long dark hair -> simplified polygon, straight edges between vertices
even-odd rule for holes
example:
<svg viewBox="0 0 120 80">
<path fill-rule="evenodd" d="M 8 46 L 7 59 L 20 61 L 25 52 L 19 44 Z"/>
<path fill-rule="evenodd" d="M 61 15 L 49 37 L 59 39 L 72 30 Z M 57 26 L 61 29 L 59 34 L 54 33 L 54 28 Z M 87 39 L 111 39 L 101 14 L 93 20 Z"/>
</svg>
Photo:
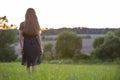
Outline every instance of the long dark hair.
<svg viewBox="0 0 120 80">
<path fill-rule="evenodd" d="M 39 23 L 37 18 L 35 10 L 32 8 L 28 8 L 25 15 L 25 20 L 24 25 L 23 34 L 32 35 L 39 35 L 40 29 Z"/>
</svg>

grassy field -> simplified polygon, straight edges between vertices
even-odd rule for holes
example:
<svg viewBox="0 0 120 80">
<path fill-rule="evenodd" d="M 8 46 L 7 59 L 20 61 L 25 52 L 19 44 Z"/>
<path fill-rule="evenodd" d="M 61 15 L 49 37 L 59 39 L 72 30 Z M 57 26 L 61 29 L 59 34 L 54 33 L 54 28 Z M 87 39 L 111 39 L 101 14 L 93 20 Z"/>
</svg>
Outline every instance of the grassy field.
<svg viewBox="0 0 120 80">
<path fill-rule="evenodd" d="M 25 66 L 23 66 L 19 63 L 0 63 L 0 80 L 120 80 L 120 66 L 118 65 L 84 65 L 68 64 L 53 64 L 43 63 L 37 67 L 37 71 L 33 74 L 30 76 L 28 76 L 26 71 Z"/>
</svg>

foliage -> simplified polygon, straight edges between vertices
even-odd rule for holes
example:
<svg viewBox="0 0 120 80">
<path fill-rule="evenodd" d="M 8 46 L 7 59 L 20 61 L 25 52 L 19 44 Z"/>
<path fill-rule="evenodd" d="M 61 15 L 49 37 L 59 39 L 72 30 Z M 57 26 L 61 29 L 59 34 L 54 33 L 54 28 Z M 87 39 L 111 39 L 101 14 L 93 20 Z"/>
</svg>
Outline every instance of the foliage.
<svg viewBox="0 0 120 80">
<path fill-rule="evenodd" d="M 53 28 L 45 30 L 42 31 L 42 35 L 57 35 L 63 31 L 66 30 L 73 31 L 77 33 L 78 34 L 89 34 L 87 35 L 92 34 L 105 34 L 110 31 L 114 31 L 117 29 L 113 28 L 103 28 L 99 29 L 95 28 L 89 28 L 79 27 L 76 27 L 72 28 L 65 28 L 53 29 Z"/>
<path fill-rule="evenodd" d="M 49 43 L 45 45 L 44 48 L 44 53 L 46 54 L 43 54 L 43 57 L 48 57 L 49 56 L 49 58 L 53 59 L 54 57 L 52 47 L 53 49 L 53 44 L 51 43 Z M 47 53 L 47 52 L 51 54 L 49 55 Z"/>
<path fill-rule="evenodd" d="M 96 48 L 103 44 L 104 40 L 104 37 L 99 37 L 95 38 L 95 39 L 93 43 L 93 47 Z"/>
<path fill-rule="evenodd" d="M 0 30 L 0 47 L 7 46 L 12 44 L 16 42 L 17 38 L 16 34 L 17 36 L 17 30 Z"/>
<path fill-rule="evenodd" d="M 12 26 L 11 28 L 8 24 L 8 21 L 6 17 L 0 17 L 0 62 L 7 62 L 14 61 L 17 57 L 15 53 L 14 46 L 14 45 L 17 40 L 17 31 L 15 28 L 14 30 Z"/>
<path fill-rule="evenodd" d="M 1 48 L 0 49 L 0 56 L 1 54 L 0 58 L 0 62 L 8 62 L 15 61 L 17 57 L 18 56 L 14 54 L 14 48 L 12 47 L 3 47 Z"/>
<path fill-rule="evenodd" d="M 73 54 L 79 54 L 82 47 L 82 41 L 81 37 L 78 37 L 77 34 L 71 31 L 64 31 L 60 33 L 57 39 L 56 46 L 56 54 L 58 54 L 58 57 L 63 58 L 71 58 L 75 55 Z"/>
<path fill-rule="evenodd" d="M 10 25 L 8 24 L 8 20 L 6 16 L 2 16 L 4 17 L 0 17 L 0 29 L 4 30 L 9 29 L 17 29 L 17 26 L 12 24 Z"/>
<path fill-rule="evenodd" d="M 73 57 L 73 61 L 76 63 L 80 61 L 81 60 L 86 60 L 84 61 L 90 60 L 90 55 L 84 54 L 80 53 L 82 54 L 75 54 Z"/>
<path fill-rule="evenodd" d="M 103 61 L 107 61 L 106 60 L 108 61 L 112 61 L 116 59 L 116 58 L 120 58 L 120 52 L 119 54 L 120 50 L 120 36 L 117 36 L 120 34 L 118 34 L 120 30 L 118 31 L 117 31 L 113 33 L 114 32 L 110 32 L 105 36 L 104 43 L 103 42 L 102 46 L 97 47 L 93 53 L 94 58 L 97 58 Z"/>
</svg>

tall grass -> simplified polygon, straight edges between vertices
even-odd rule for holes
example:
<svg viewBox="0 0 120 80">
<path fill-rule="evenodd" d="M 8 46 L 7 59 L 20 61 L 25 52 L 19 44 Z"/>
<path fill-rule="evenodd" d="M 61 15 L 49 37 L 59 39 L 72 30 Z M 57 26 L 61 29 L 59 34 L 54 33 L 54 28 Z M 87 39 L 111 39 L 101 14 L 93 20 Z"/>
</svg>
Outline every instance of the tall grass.
<svg viewBox="0 0 120 80">
<path fill-rule="evenodd" d="M 118 65 L 82 65 L 66 64 L 51 64 L 45 63 L 47 64 L 43 63 L 41 64 L 37 67 L 37 71 L 30 76 L 27 75 L 26 68 L 25 66 L 20 65 L 20 63 L 0 63 L 0 80 L 120 80 L 120 66 Z"/>
</svg>

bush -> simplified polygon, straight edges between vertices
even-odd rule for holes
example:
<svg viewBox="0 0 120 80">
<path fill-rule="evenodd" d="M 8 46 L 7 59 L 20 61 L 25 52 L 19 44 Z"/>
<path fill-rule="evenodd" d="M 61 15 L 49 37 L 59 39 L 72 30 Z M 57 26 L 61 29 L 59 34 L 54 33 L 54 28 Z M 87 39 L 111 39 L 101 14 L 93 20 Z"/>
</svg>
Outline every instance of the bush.
<svg viewBox="0 0 120 80">
<path fill-rule="evenodd" d="M 15 48 L 9 47 L 3 47 L 5 48 L 1 48 L 0 51 L 0 62 L 8 62 L 15 61 L 17 57 L 17 55 L 13 53 L 15 52 L 14 49 Z"/>
<path fill-rule="evenodd" d="M 119 53 L 120 51 L 119 47 L 120 49 L 120 37 L 115 34 L 116 33 L 109 32 L 106 36 L 104 40 L 104 43 L 100 46 L 96 48 L 95 49 L 93 52 L 93 54 L 92 54 L 94 58 L 101 59 L 99 60 L 110 62 L 114 61 L 116 58 L 120 58 L 120 53 Z"/>
<path fill-rule="evenodd" d="M 90 56 L 85 54 L 75 54 L 73 57 L 74 62 L 78 62 L 80 60 L 86 60 L 84 61 L 90 60 Z"/>
<path fill-rule="evenodd" d="M 103 44 L 104 42 L 104 37 L 99 37 L 95 38 L 95 39 L 93 43 L 93 47 L 96 48 Z"/>
<path fill-rule="evenodd" d="M 0 62 L 7 62 L 14 61 L 17 57 L 16 53 L 15 55 L 14 45 L 17 39 L 17 30 L 0 30 Z"/>
<path fill-rule="evenodd" d="M 71 58 L 75 55 L 74 54 L 78 53 L 79 54 L 82 47 L 82 41 L 81 37 L 78 37 L 77 34 L 71 31 L 64 31 L 60 33 L 57 39 L 56 46 L 56 54 L 57 54 L 59 58 Z"/>
</svg>

